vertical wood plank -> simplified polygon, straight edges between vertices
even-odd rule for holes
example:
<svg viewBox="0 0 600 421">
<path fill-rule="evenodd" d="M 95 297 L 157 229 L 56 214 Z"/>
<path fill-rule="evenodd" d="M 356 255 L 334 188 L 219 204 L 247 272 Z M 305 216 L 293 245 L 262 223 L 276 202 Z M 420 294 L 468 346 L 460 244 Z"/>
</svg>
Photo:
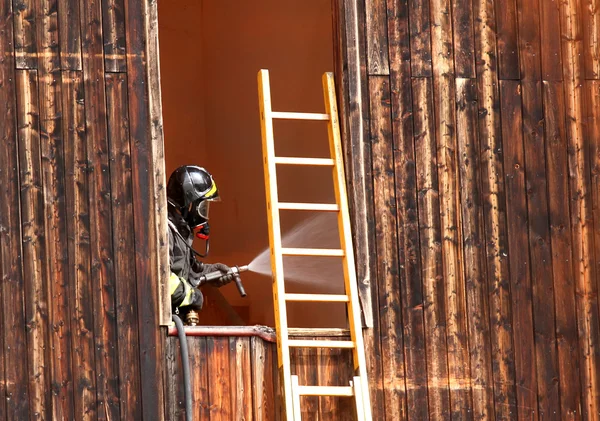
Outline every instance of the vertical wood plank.
<svg viewBox="0 0 600 421">
<path fill-rule="evenodd" d="M 294 348 L 294 356 L 292 364 L 296 369 L 292 373 L 297 375 L 300 385 L 318 385 L 317 358 L 317 348 Z M 301 413 L 302 419 L 311 420 L 317 420 L 319 416 L 319 397 L 313 396 L 301 396 L 300 401 Z"/>
<path fill-rule="evenodd" d="M 365 0 L 366 20 L 367 56 L 367 73 L 370 75 L 389 75 L 389 70 L 387 26 L 387 13 L 386 0 Z"/>
<path fill-rule="evenodd" d="M 60 3 L 58 7 L 58 15 L 60 55 L 60 65 L 63 70 L 82 70 L 82 44 L 81 29 L 86 27 L 84 26 L 80 27 L 80 4 L 79 0 L 55 0 L 54 8 Z M 86 60 L 94 60 L 93 56 L 86 56 Z"/>
<path fill-rule="evenodd" d="M 471 4 L 471 0 L 456 0 L 452 2 L 452 11 L 454 43 L 454 62 L 456 77 L 465 78 L 475 78 L 474 40 L 473 25 L 473 9 Z"/>
<path fill-rule="evenodd" d="M 194 337 L 188 346 L 189 350 L 193 403 L 193 411 L 194 417 L 198 417 L 198 421 L 206 421 L 210 420 L 210 413 L 211 401 L 209 395 L 208 364 L 209 357 L 206 337 Z M 182 419 L 184 414 L 183 385 L 183 380 L 181 377 L 179 385 L 182 394 L 179 402 L 181 402 L 181 410 L 180 414 Z"/>
<path fill-rule="evenodd" d="M 317 349 L 317 360 L 318 384 L 330 386 L 344 386 L 349 384 L 345 381 L 350 381 L 353 375 L 352 362 L 352 354 L 346 349 L 324 349 Z M 353 420 L 356 419 L 356 409 L 354 399 L 349 397 L 321 397 L 319 400 L 319 421 Z"/>
<path fill-rule="evenodd" d="M 93 282 L 90 276 L 91 265 L 90 250 L 89 191 L 87 176 L 87 152 L 85 122 L 85 106 L 82 72 L 64 70 L 62 98 L 64 123 L 63 129 L 65 156 L 65 184 L 69 262 L 68 266 L 72 338 L 71 336 L 74 373 L 74 404 L 76 419 L 96 420 L 97 415 L 94 340 L 94 318 L 91 309 L 93 301 L 92 286 Z"/>
<path fill-rule="evenodd" d="M 100 407 L 98 413 L 99 419 L 115 419 L 120 417 L 118 355 L 115 291 L 116 285 L 113 245 L 113 224 L 111 212 L 110 153 L 108 138 L 105 79 L 104 74 L 101 3 L 80 0 L 80 11 L 82 34 L 82 52 L 86 58 L 83 62 L 83 68 L 86 108 L 87 151 L 89 164 L 90 226 L 96 227 L 91 233 L 91 278 L 93 282 L 94 337 L 95 335 L 97 397 Z"/>
<path fill-rule="evenodd" d="M 569 187 L 567 161 L 567 142 L 565 130 L 565 103 L 562 83 L 554 82 L 544 82 L 544 110 L 548 187 L 554 283 L 556 307 L 556 334 L 557 340 L 561 419 L 577 420 L 581 418 L 581 390 L 580 386 L 576 304 L 571 241 L 569 203 L 565 198 L 569 197 Z"/>
<path fill-rule="evenodd" d="M 253 419 L 252 414 L 252 388 L 251 373 L 250 350 L 250 338 L 239 337 L 237 338 L 233 337 L 229 339 L 230 373 L 231 397 L 232 409 L 231 420 L 250 421 Z"/>
<path fill-rule="evenodd" d="M 475 38 L 478 96 L 480 100 L 479 124 L 480 146 L 482 160 L 481 171 L 484 206 L 485 236 L 487 259 L 487 276 L 490 299 L 490 316 L 493 370 L 494 376 L 494 406 L 497 418 L 507 419 L 516 418 L 515 380 L 514 375 L 514 355 L 512 341 L 512 317 L 510 303 L 506 218 L 500 118 L 500 108 L 496 53 L 495 21 L 493 4 L 485 0 L 476 0 L 474 4 L 475 28 Z"/>
<path fill-rule="evenodd" d="M 520 38 L 524 38 L 521 44 L 521 51 L 527 51 L 530 68 L 534 63 L 537 68 L 537 56 L 530 56 L 539 51 L 541 58 L 541 74 L 543 80 L 556 81 L 562 80 L 562 64 L 560 31 L 557 29 L 560 28 L 559 0 L 545 0 L 539 2 L 539 9 L 537 10 L 537 1 L 532 3 L 526 0 L 519 0 L 523 2 L 522 20 L 520 23 Z M 541 25 L 541 40 L 537 42 L 537 28 L 535 24 L 539 21 Z M 539 49 L 539 42 L 541 42 L 541 52 Z M 529 44 L 532 40 L 536 40 L 533 44 Z"/>
<path fill-rule="evenodd" d="M 132 280 L 136 278 L 135 267 L 133 209 L 131 158 L 129 139 L 129 120 L 127 106 L 127 78 L 125 74 L 106 74 L 106 83 L 108 122 L 108 131 L 110 148 L 109 157 L 111 163 L 110 172 L 111 179 L 110 184 L 112 200 L 112 215 L 113 225 L 112 238 L 114 254 L 116 310 L 118 346 L 119 382 L 119 391 L 122 419 L 141 419 L 140 379 L 137 308 L 137 295 L 133 282 L 122 282 L 117 280 Z"/>
<path fill-rule="evenodd" d="M 581 5 L 581 20 L 579 24 L 582 25 L 585 73 L 585 79 L 600 79 L 600 1 L 596 0 L 582 0 Z"/>
<path fill-rule="evenodd" d="M 559 386 L 555 380 L 558 376 L 556 354 L 554 289 L 552 279 L 552 257 L 550 247 L 550 234 L 544 146 L 542 94 L 540 81 L 523 81 L 522 86 L 523 114 L 523 124 L 529 229 L 529 246 L 531 262 L 533 297 L 534 323 L 539 408 L 539 416 L 543 418 L 560 413 Z"/>
<path fill-rule="evenodd" d="M 521 79 L 525 81 L 532 80 L 541 80 L 540 53 L 540 13 L 539 5 L 545 3 L 549 3 L 556 0 L 551 0 L 538 2 L 538 0 L 517 0 L 518 22 L 519 47 Z M 556 62 L 551 64 L 555 66 Z"/>
<path fill-rule="evenodd" d="M 17 69 L 37 69 L 37 63 L 36 12 L 36 0 L 13 0 L 14 18 L 13 16 L 14 34 L 14 44 L 15 64 Z"/>
<path fill-rule="evenodd" d="M 405 373 L 407 412 L 416 418 L 423 419 L 428 417 L 427 377 L 426 362 L 423 304 L 423 294 L 421 280 L 420 251 L 417 200 L 415 155 L 413 133 L 410 63 L 409 21 L 408 0 L 400 1 L 390 0 L 388 4 L 388 25 L 391 69 L 390 76 L 392 133 L 394 141 L 393 154 L 396 189 L 397 224 L 400 277 L 400 291 L 402 298 L 402 316 L 404 340 Z"/>
<path fill-rule="evenodd" d="M 355 250 L 355 260 L 366 263 L 357 266 L 357 277 L 365 325 L 368 329 L 363 330 L 366 353 L 374 357 L 367 360 L 367 368 L 369 379 L 369 388 L 373 418 L 384 418 L 384 395 L 379 320 L 374 316 L 379 308 L 376 272 L 376 258 L 372 252 L 375 248 L 374 207 L 372 197 L 373 187 L 372 170 L 370 165 L 363 164 L 371 161 L 371 146 L 368 140 L 368 81 L 366 75 L 366 57 L 364 13 L 360 2 L 343 0 L 341 12 L 345 23 L 343 56 L 347 63 L 347 71 L 345 75 L 345 89 L 341 90 L 345 94 L 342 109 L 348 110 L 341 114 L 344 129 L 343 136 L 347 159 L 352 169 L 347 173 L 351 181 L 349 195 L 353 218 L 354 244 L 363 245 Z"/>
<path fill-rule="evenodd" d="M 502 80 L 505 79 L 519 79 L 520 74 L 517 25 L 517 12 L 515 0 L 507 0 L 503 1 L 495 1 L 497 47 L 498 59 L 498 78 Z"/>
<path fill-rule="evenodd" d="M 125 0 L 125 16 L 128 80 L 128 102 L 132 171 L 133 194 L 136 199 L 133 203 L 136 259 L 137 296 L 141 297 L 138 302 L 138 309 L 141 383 L 142 387 L 142 419 L 164 420 L 164 389 L 162 373 L 162 336 L 160 331 L 158 277 L 156 217 L 155 217 L 153 149 L 150 127 L 151 121 L 148 101 L 146 63 L 146 20 L 148 3 L 134 0 Z"/>
<path fill-rule="evenodd" d="M 167 410 L 167 416 L 169 420 L 177 421 L 181 421 L 185 420 L 185 403 L 180 345 L 178 337 L 167 337 L 165 345 L 165 369 L 167 374 L 166 389 L 165 395 L 167 400 L 166 404 Z M 188 341 L 190 364 L 190 368 L 192 387 L 192 393 L 194 393 L 194 405 L 198 404 L 201 400 L 202 396 L 197 394 L 196 374 L 201 370 L 196 370 L 197 362 L 195 359 L 196 346 L 191 346 L 190 341 Z M 199 340 L 194 345 L 199 345 L 204 338 L 193 338 Z M 199 412 L 194 412 L 195 417 L 199 417 Z M 206 370 L 203 370 L 204 376 L 206 376 Z M 209 418 L 199 418 L 205 420 Z M 205 345 L 203 350 L 206 351 Z"/>
<path fill-rule="evenodd" d="M 0 57 L 5 57 L 0 62 L 0 112 L 4 122 L 1 136 L 2 146 L 0 153 L 0 192 L 3 199 L 0 203 L 0 225 L 2 232 L 0 238 L 1 279 L 3 324 L 2 331 L 11 333 L 3 335 L 4 373 L 5 392 L 4 399 L 7 419 L 28 419 L 30 413 L 29 406 L 26 323 L 25 317 L 24 286 L 22 249 L 21 212 L 19 177 L 19 161 L 15 77 L 12 43 L 13 39 L 12 24 L 12 12 L 10 2 L 6 1 L 0 3 Z"/>
<path fill-rule="evenodd" d="M 570 194 L 569 192 L 570 205 L 574 272 L 575 277 L 577 310 L 581 365 L 582 406 L 584 419 L 595 417 L 600 411 L 600 325 L 598 315 L 598 290 L 595 265 L 589 263 L 595 260 L 593 245 L 594 232 L 590 185 L 589 162 L 587 158 L 588 142 L 583 131 L 585 111 L 585 100 L 582 90 L 583 86 L 584 68 L 582 60 L 583 48 L 580 24 L 581 12 L 577 0 L 568 0 L 561 3 L 560 12 L 562 41 L 563 71 L 566 119 L 566 127 Z"/>
<path fill-rule="evenodd" d="M 211 421 L 223 421 L 232 419 L 231 405 L 230 376 L 229 345 L 229 339 L 225 337 L 207 337 L 207 348 L 209 360 L 207 362 L 209 391 L 210 407 L 210 417 Z"/>
<path fill-rule="evenodd" d="M 20 183 L 21 197 L 21 216 L 23 244 L 23 266 L 26 319 L 27 327 L 27 343 L 30 409 L 36 418 L 50 419 L 50 396 L 47 392 L 50 387 L 48 336 L 48 302 L 46 285 L 48 281 L 43 265 L 45 258 L 44 223 L 44 200 L 42 188 L 42 179 L 39 126 L 39 111 L 37 73 L 35 70 L 18 70 L 16 74 L 16 91 L 19 95 L 17 111 Z"/>
<path fill-rule="evenodd" d="M 500 81 L 500 88 L 505 177 L 506 181 L 506 203 L 508 227 L 508 241 L 510 273 L 510 281 L 513 315 L 513 335 L 515 354 L 516 397 L 519 404 L 517 411 L 519 419 L 538 419 L 538 405 L 535 342 L 534 343 L 533 304 L 530 270 L 531 264 L 527 240 L 528 224 L 525 171 L 525 154 L 523 142 L 523 122 L 521 100 L 521 84 L 516 81 Z"/>
<path fill-rule="evenodd" d="M 442 248 L 443 274 L 442 288 L 436 289 L 436 293 L 445 298 L 446 329 L 451 349 L 447 359 L 442 357 L 441 366 L 447 366 L 452 373 L 463 372 L 464 362 L 463 356 L 464 352 L 457 348 L 456 338 L 466 334 L 466 322 L 464 318 L 464 302 L 461 298 L 462 291 L 455 288 L 463 284 L 461 235 L 459 223 L 460 201 L 458 179 L 456 135 L 455 121 L 456 117 L 453 38 L 452 31 L 451 4 L 449 0 L 430 0 L 431 20 L 433 79 L 433 99 L 436 149 L 440 199 L 441 244 Z M 440 384 L 440 414 L 430 414 L 431 419 L 438 419 L 454 413 L 461 418 L 467 417 L 466 411 L 468 396 L 460 389 L 453 391 L 449 383 L 446 391 Z M 447 346 L 442 343 L 443 349 Z"/>
<path fill-rule="evenodd" d="M 411 73 L 413 77 L 431 77 L 432 75 L 430 22 L 429 1 L 415 0 L 409 0 L 409 11 L 411 54 L 410 58 L 411 66 Z"/>
<path fill-rule="evenodd" d="M 52 351 L 52 419 L 74 419 L 71 340 L 68 265 L 68 248 L 65 194 L 65 165 L 62 112 L 62 77 L 60 71 L 58 21 L 57 5 L 56 0 L 38 0 L 36 7 L 38 18 L 36 22 L 39 59 L 38 68 L 40 107 L 40 127 L 43 176 L 43 188 L 45 193 L 46 237 L 46 270 L 52 282 L 48 285 L 50 301 L 50 344 Z"/>
<path fill-rule="evenodd" d="M 279 383 L 276 379 L 281 374 L 276 371 L 277 363 L 276 349 L 257 337 L 251 337 L 251 344 L 252 382 L 253 386 L 252 390 L 254 410 L 254 418 L 258 421 L 263 421 L 277 419 L 275 411 L 276 406 L 273 391 L 278 389 L 274 389 L 274 385 Z M 279 393 L 283 393 L 281 389 Z"/>
<path fill-rule="evenodd" d="M 429 414 L 436 419 L 446 418 L 448 414 L 448 380 L 445 325 L 445 315 L 440 213 L 438 176 L 437 169 L 433 96 L 433 84 L 430 78 L 421 78 L 412 80 L 415 151 L 416 156 L 418 204 L 423 292 L 423 300 L 425 325 L 429 407 Z"/>
<path fill-rule="evenodd" d="M 399 420 L 407 416 L 404 378 L 405 374 L 404 365 L 402 321 L 402 305 L 400 293 L 396 222 L 397 217 L 395 195 L 393 149 L 390 101 L 390 86 L 388 77 L 369 77 L 371 124 L 371 132 L 373 179 L 373 194 L 375 206 L 376 239 L 378 267 L 377 274 L 379 290 L 381 345 L 383 368 L 383 375 L 388 383 L 384 390 L 386 406 L 386 415 Z"/>
<path fill-rule="evenodd" d="M 126 50 L 124 4 L 124 0 L 105 0 L 101 2 L 102 4 L 102 17 L 104 44 L 104 52 L 105 68 L 107 72 L 126 72 Z"/>
</svg>

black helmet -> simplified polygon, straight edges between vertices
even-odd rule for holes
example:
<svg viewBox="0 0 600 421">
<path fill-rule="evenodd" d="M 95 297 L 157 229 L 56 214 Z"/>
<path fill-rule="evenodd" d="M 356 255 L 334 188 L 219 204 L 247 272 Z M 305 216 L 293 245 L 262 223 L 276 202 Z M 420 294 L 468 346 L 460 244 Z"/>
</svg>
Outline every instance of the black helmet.
<svg viewBox="0 0 600 421">
<path fill-rule="evenodd" d="M 211 174 L 203 168 L 198 166 L 181 166 L 172 173 L 169 179 L 167 187 L 167 192 L 168 202 L 179 210 L 192 229 L 196 227 L 208 220 L 208 201 L 219 201 L 219 192 Z"/>
</svg>

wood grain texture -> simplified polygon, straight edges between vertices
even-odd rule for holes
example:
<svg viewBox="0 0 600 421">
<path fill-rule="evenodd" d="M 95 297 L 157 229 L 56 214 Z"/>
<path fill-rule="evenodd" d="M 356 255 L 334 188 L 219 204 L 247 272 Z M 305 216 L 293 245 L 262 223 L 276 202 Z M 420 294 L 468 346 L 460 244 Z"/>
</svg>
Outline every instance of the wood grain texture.
<svg viewBox="0 0 600 421">
<path fill-rule="evenodd" d="M 90 226 L 95 227 L 90 236 L 91 246 L 91 278 L 93 282 L 93 300 L 97 398 L 105 407 L 97 413 L 100 419 L 114 419 L 120 416 L 117 328 L 115 291 L 116 285 L 113 244 L 113 223 L 111 211 L 111 187 L 110 154 L 108 139 L 106 92 L 104 73 L 101 4 L 81 0 L 80 7 L 82 34 L 82 52 L 87 58 L 83 63 L 84 86 L 86 101 L 86 131 L 88 160 L 89 164 L 88 177 L 90 199 Z"/>
<path fill-rule="evenodd" d="M 565 103 L 567 147 L 570 192 L 569 193 L 573 255 L 580 352 L 580 364 L 582 395 L 582 408 L 584 418 L 590 418 L 600 412 L 600 378 L 599 374 L 600 356 L 599 341 L 600 329 L 598 315 L 597 283 L 595 266 L 588 263 L 595 260 L 595 253 L 593 247 L 593 222 L 590 171 L 587 156 L 588 146 L 583 129 L 583 119 L 585 115 L 585 97 L 582 91 L 584 71 L 582 56 L 583 52 L 582 39 L 578 22 L 580 15 L 579 3 L 573 0 L 562 2 L 560 10 L 562 43 L 562 56 Z"/>
<path fill-rule="evenodd" d="M 417 175 L 418 206 L 423 290 L 424 322 L 426 340 L 429 413 L 438 418 L 449 417 L 447 356 L 445 339 L 445 308 L 442 259 L 439 190 L 437 169 L 433 93 L 433 84 L 430 78 L 412 80 L 413 102 L 414 134 Z"/>
<path fill-rule="evenodd" d="M 48 339 L 48 301 L 46 285 L 48 281 L 44 268 L 45 252 L 42 177 L 39 124 L 39 104 L 37 84 L 37 72 L 33 70 L 17 70 L 16 75 L 16 91 L 19 97 L 17 106 L 19 164 L 21 199 L 21 216 L 23 244 L 23 268 L 27 333 L 27 346 L 30 400 L 29 404 L 32 412 L 38 414 L 36 418 L 50 418 L 50 397 L 46 392 L 50 386 L 50 375 L 49 368 L 50 360 L 49 351 L 46 346 Z"/>
<path fill-rule="evenodd" d="M 250 338 L 229 338 L 230 377 L 231 390 L 232 396 L 231 402 L 232 406 L 232 419 L 241 420 L 252 420 L 253 416 L 251 403 L 252 399 L 251 365 L 250 354 Z"/>
<path fill-rule="evenodd" d="M 258 338 L 254 337 L 251 340 L 251 362 L 252 366 L 253 402 L 255 419 L 258 421 L 264 421 L 277 419 L 275 411 L 276 403 L 271 394 L 275 383 L 275 379 L 281 374 L 276 371 L 276 350 L 268 346 L 265 342 Z"/>
<path fill-rule="evenodd" d="M 7 419 L 28 419 L 30 415 L 29 401 L 28 354 L 26 325 L 23 259 L 19 175 L 19 133 L 17 119 L 19 112 L 16 102 L 17 86 L 15 86 L 15 74 L 12 47 L 12 29 L 11 8 L 9 2 L 0 5 L 0 57 L 6 52 L 8 58 L 0 61 L 0 111 L 3 118 L 3 128 L 0 138 L 2 145 L 0 152 L 0 193 L 3 198 L 0 204 L 0 226 L 2 231 L 0 237 L 1 296 L 2 332 L 11 332 L 3 335 L 3 345 L 4 369 L 3 373 L 5 414 Z M 33 399 L 38 393 L 34 392 Z"/>
<path fill-rule="evenodd" d="M 495 413 L 497 418 L 514 418 L 516 413 L 516 405 L 514 381 L 514 354 L 512 342 L 512 316 L 511 312 L 508 265 L 508 253 L 503 165 L 501 156 L 502 148 L 500 108 L 496 54 L 496 41 L 493 3 L 485 0 L 474 1 L 475 31 L 475 42 L 479 107 L 479 135 L 482 164 L 481 175 L 484 205 L 485 236 L 487 259 L 487 279 L 490 298 L 490 322 L 494 384 Z"/>
<path fill-rule="evenodd" d="M 597 0 L 581 0 L 581 18 L 578 23 L 582 26 L 583 40 L 585 76 L 586 79 L 600 79 L 600 2 Z"/>
<path fill-rule="evenodd" d="M 541 74 L 543 80 L 554 81 L 558 81 L 562 80 L 561 34 L 559 30 L 560 24 L 559 8 L 560 0 L 548 0 L 539 2 L 539 14 L 536 9 L 536 5 L 526 2 L 526 0 L 520 0 L 524 2 L 523 19 L 525 19 L 520 26 L 520 37 L 524 38 L 524 44 L 522 43 L 521 51 L 528 50 L 533 52 L 538 51 L 541 58 Z M 541 27 L 541 36 L 540 41 L 537 41 L 536 27 L 535 25 L 539 20 Z M 529 57 L 529 66 L 533 65 L 538 66 L 536 57 Z M 527 47 L 528 40 L 535 40 L 532 46 Z M 539 49 L 541 42 L 541 52 Z"/>
<path fill-rule="evenodd" d="M 526 81 L 532 80 L 536 81 L 541 79 L 540 50 L 540 13 L 537 5 L 545 2 L 539 2 L 536 0 L 517 0 L 518 24 L 520 67 L 520 72 L 521 80 Z"/>
<path fill-rule="evenodd" d="M 158 277 L 158 266 L 156 248 L 156 227 L 153 159 L 151 155 L 152 143 L 149 124 L 150 120 L 147 85 L 145 38 L 145 19 L 148 5 L 146 1 L 125 0 L 125 14 L 128 80 L 128 105 L 131 154 L 133 195 L 138 199 L 133 202 L 134 232 L 147 234 L 144 241 L 136 241 L 135 250 L 136 278 L 137 296 L 145 298 L 138 301 L 138 324 L 143 327 L 139 331 L 142 414 L 142 418 L 164 420 L 164 390 L 161 361 L 163 338 L 158 327 L 160 322 L 157 310 L 159 306 Z"/>
<path fill-rule="evenodd" d="M 560 380 L 560 399 L 561 419 L 581 419 L 581 390 L 580 385 L 576 306 L 571 233 L 569 229 L 570 222 L 569 203 L 565 198 L 569 197 L 569 183 L 567 163 L 567 141 L 565 129 L 565 107 L 563 87 L 561 82 L 544 82 L 543 93 L 547 166 L 548 192 L 552 248 L 553 272 L 556 308 L 556 316 L 555 320 L 558 358 L 558 373 Z"/>
<path fill-rule="evenodd" d="M 137 313 L 137 296 L 135 287 L 131 281 L 136 278 L 135 265 L 135 242 L 131 234 L 134 230 L 133 223 L 133 201 L 131 169 L 131 154 L 129 140 L 129 122 L 127 106 L 127 78 L 125 74 L 106 74 L 106 93 L 107 97 L 109 154 L 110 164 L 110 184 L 112 200 L 112 245 L 114 252 L 114 268 L 116 280 L 130 280 L 127 282 L 115 281 L 115 288 L 118 348 L 120 413 L 122 419 L 140 419 L 141 415 L 139 351 L 137 340 L 139 332 Z"/>
<path fill-rule="evenodd" d="M 37 69 L 37 51 L 36 4 L 36 0 L 13 0 L 13 5 L 14 15 L 13 19 L 14 33 L 14 50 L 15 64 L 17 69 Z"/>
<path fill-rule="evenodd" d="M 88 40 L 82 39 L 82 32 L 85 32 L 86 28 L 85 24 L 79 26 L 80 18 L 80 0 L 55 0 L 58 10 L 59 45 L 61 69 L 68 70 L 82 70 L 82 40 L 85 44 Z M 89 55 L 86 59 L 90 59 Z"/>
<path fill-rule="evenodd" d="M 496 28 L 498 63 L 498 78 L 502 80 L 509 79 L 519 79 L 520 75 L 518 40 L 518 28 L 516 0 L 506 0 L 502 1 L 495 1 Z"/>
<path fill-rule="evenodd" d="M 400 294 L 396 222 L 396 209 L 392 133 L 390 117 L 390 92 L 389 77 L 369 77 L 371 125 L 371 135 L 373 171 L 373 191 L 376 220 L 376 242 L 378 253 L 377 278 L 380 293 L 379 298 L 379 311 L 383 373 L 386 383 L 384 390 L 387 415 L 399 420 L 407 418 L 406 405 L 406 392 L 404 382 L 403 334 L 402 329 L 402 304 Z"/>
<path fill-rule="evenodd" d="M 526 172 L 523 133 L 522 97 L 521 84 L 516 81 L 500 81 L 500 88 L 505 177 L 509 259 L 511 296 L 513 319 L 513 336 L 515 359 L 516 398 L 519 405 L 517 411 L 518 419 L 538 419 L 536 363 L 531 273 L 531 262 L 529 254 L 527 237 L 528 227 Z"/>
<path fill-rule="evenodd" d="M 209 388 L 210 410 L 210 420 L 225 420 L 232 419 L 231 400 L 232 395 L 230 385 L 229 338 L 217 337 L 209 337 L 207 340 L 207 352 L 209 356 L 207 363 L 207 372 Z"/>
<path fill-rule="evenodd" d="M 87 175 L 88 165 L 83 78 L 82 72 L 64 70 L 62 99 L 64 124 L 63 131 L 65 146 L 65 161 L 66 201 L 69 263 L 68 269 L 69 277 L 69 292 L 72 338 L 71 336 L 74 373 L 74 404 L 76 419 L 93 419 L 97 418 L 94 331 L 94 314 L 90 309 L 93 303 L 92 282 L 90 276 L 91 264 L 89 204 L 89 189 Z"/>
<path fill-rule="evenodd" d="M 413 134 L 412 103 L 410 69 L 410 53 L 408 11 L 408 1 L 389 1 L 388 6 L 388 26 L 391 70 L 390 68 L 391 118 L 393 142 L 393 155 L 396 191 L 397 220 L 399 261 L 400 292 L 402 297 L 402 319 L 404 339 L 405 381 L 409 386 L 406 391 L 407 413 L 414 417 L 421 419 L 428 417 L 427 379 L 426 362 L 423 304 L 423 293 L 421 279 L 419 228 L 417 203 L 416 166 Z"/>
<path fill-rule="evenodd" d="M 428 1 L 414 0 L 409 0 L 409 29 L 411 48 L 411 54 L 410 58 L 411 66 L 412 77 L 432 77 L 432 68 L 430 22 L 430 10 Z"/>
<path fill-rule="evenodd" d="M 105 68 L 107 72 L 126 72 L 126 49 L 124 4 L 124 0 L 102 0 L 102 19 L 103 31 Z"/>
<path fill-rule="evenodd" d="M 386 0 L 365 0 L 366 20 L 367 56 L 367 73 L 370 75 L 389 75 L 388 45 L 387 17 L 386 10 L 387 12 Z"/>
<path fill-rule="evenodd" d="M 474 40 L 473 23 L 473 11 L 470 0 L 456 0 L 452 2 L 452 10 L 454 45 L 454 62 L 456 78 L 475 78 Z"/>
</svg>

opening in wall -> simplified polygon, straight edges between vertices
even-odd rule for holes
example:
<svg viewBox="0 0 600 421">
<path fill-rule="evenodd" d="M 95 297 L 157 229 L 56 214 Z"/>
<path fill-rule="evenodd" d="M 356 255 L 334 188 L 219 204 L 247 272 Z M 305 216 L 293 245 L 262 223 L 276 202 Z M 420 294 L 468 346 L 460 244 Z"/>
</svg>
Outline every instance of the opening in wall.
<svg viewBox="0 0 600 421">
<path fill-rule="evenodd" d="M 242 299 L 233 283 L 219 289 L 204 287 L 205 305 L 200 314 L 200 325 L 274 325 L 271 275 L 268 252 L 268 236 L 256 75 L 260 69 L 270 69 L 273 108 L 281 111 L 324 112 L 321 74 L 334 71 L 332 8 L 330 1 L 306 0 L 299 2 L 282 2 L 277 0 L 246 1 L 172 0 L 158 3 L 161 81 L 164 130 L 166 178 L 180 165 L 200 165 L 213 174 L 222 200 L 210 206 L 210 253 L 203 261 L 210 263 L 220 262 L 230 265 L 246 265 L 253 261 L 258 272 L 246 272 L 241 275 L 248 296 Z M 274 129 L 278 155 L 320 157 L 329 154 L 326 126 L 320 123 L 277 122 Z M 288 284 L 294 292 L 339 292 L 343 287 L 342 267 L 334 262 L 284 262 L 284 267 L 302 274 Z M 294 201 L 334 202 L 331 175 L 300 170 L 279 173 L 279 193 L 295 197 Z M 335 219 L 297 212 L 282 216 L 284 240 L 307 243 L 339 241 Z M 289 325 L 300 327 L 338 327 L 329 316 L 327 307 L 305 305 L 288 308 Z"/>
</svg>

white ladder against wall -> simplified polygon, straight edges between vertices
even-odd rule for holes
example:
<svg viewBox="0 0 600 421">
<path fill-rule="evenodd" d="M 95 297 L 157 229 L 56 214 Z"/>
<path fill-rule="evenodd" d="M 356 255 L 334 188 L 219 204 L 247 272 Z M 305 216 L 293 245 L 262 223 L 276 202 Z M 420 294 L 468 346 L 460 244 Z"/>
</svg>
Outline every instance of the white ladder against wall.
<svg viewBox="0 0 600 421">
<path fill-rule="evenodd" d="M 301 421 L 300 396 L 348 396 L 354 398 L 358 421 L 372 419 L 363 339 L 348 206 L 339 123 L 333 73 L 324 73 L 322 80 L 326 113 L 307 113 L 277 112 L 272 110 L 269 75 L 268 70 L 263 69 L 258 72 L 259 99 L 268 221 L 277 338 L 278 364 L 282 382 L 287 421 Z M 325 340 L 308 340 L 290 339 L 286 303 L 292 301 L 323 302 L 345 302 L 351 341 Z M 345 294 L 298 294 L 286 293 L 284 277 L 283 255 L 300 256 L 333 256 L 342 258 L 344 276 Z M 352 348 L 354 375 L 344 386 L 301 385 L 297 375 L 291 375 L 290 352 L 291 347 L 332 348 Z M 332 212 L 337 212 L 341 249 L 307 248 L 283 248 L 281 239 L 280 210 L 298 210 Z M 330 166 L 332 170 L 336 204 L 278 202 L 277 165 Z M 275 144 L 273 130 L 273 119 L 314 120 L 327 121 L 331 158 L 281 157 L 275 156 Z"/>
</svg>

